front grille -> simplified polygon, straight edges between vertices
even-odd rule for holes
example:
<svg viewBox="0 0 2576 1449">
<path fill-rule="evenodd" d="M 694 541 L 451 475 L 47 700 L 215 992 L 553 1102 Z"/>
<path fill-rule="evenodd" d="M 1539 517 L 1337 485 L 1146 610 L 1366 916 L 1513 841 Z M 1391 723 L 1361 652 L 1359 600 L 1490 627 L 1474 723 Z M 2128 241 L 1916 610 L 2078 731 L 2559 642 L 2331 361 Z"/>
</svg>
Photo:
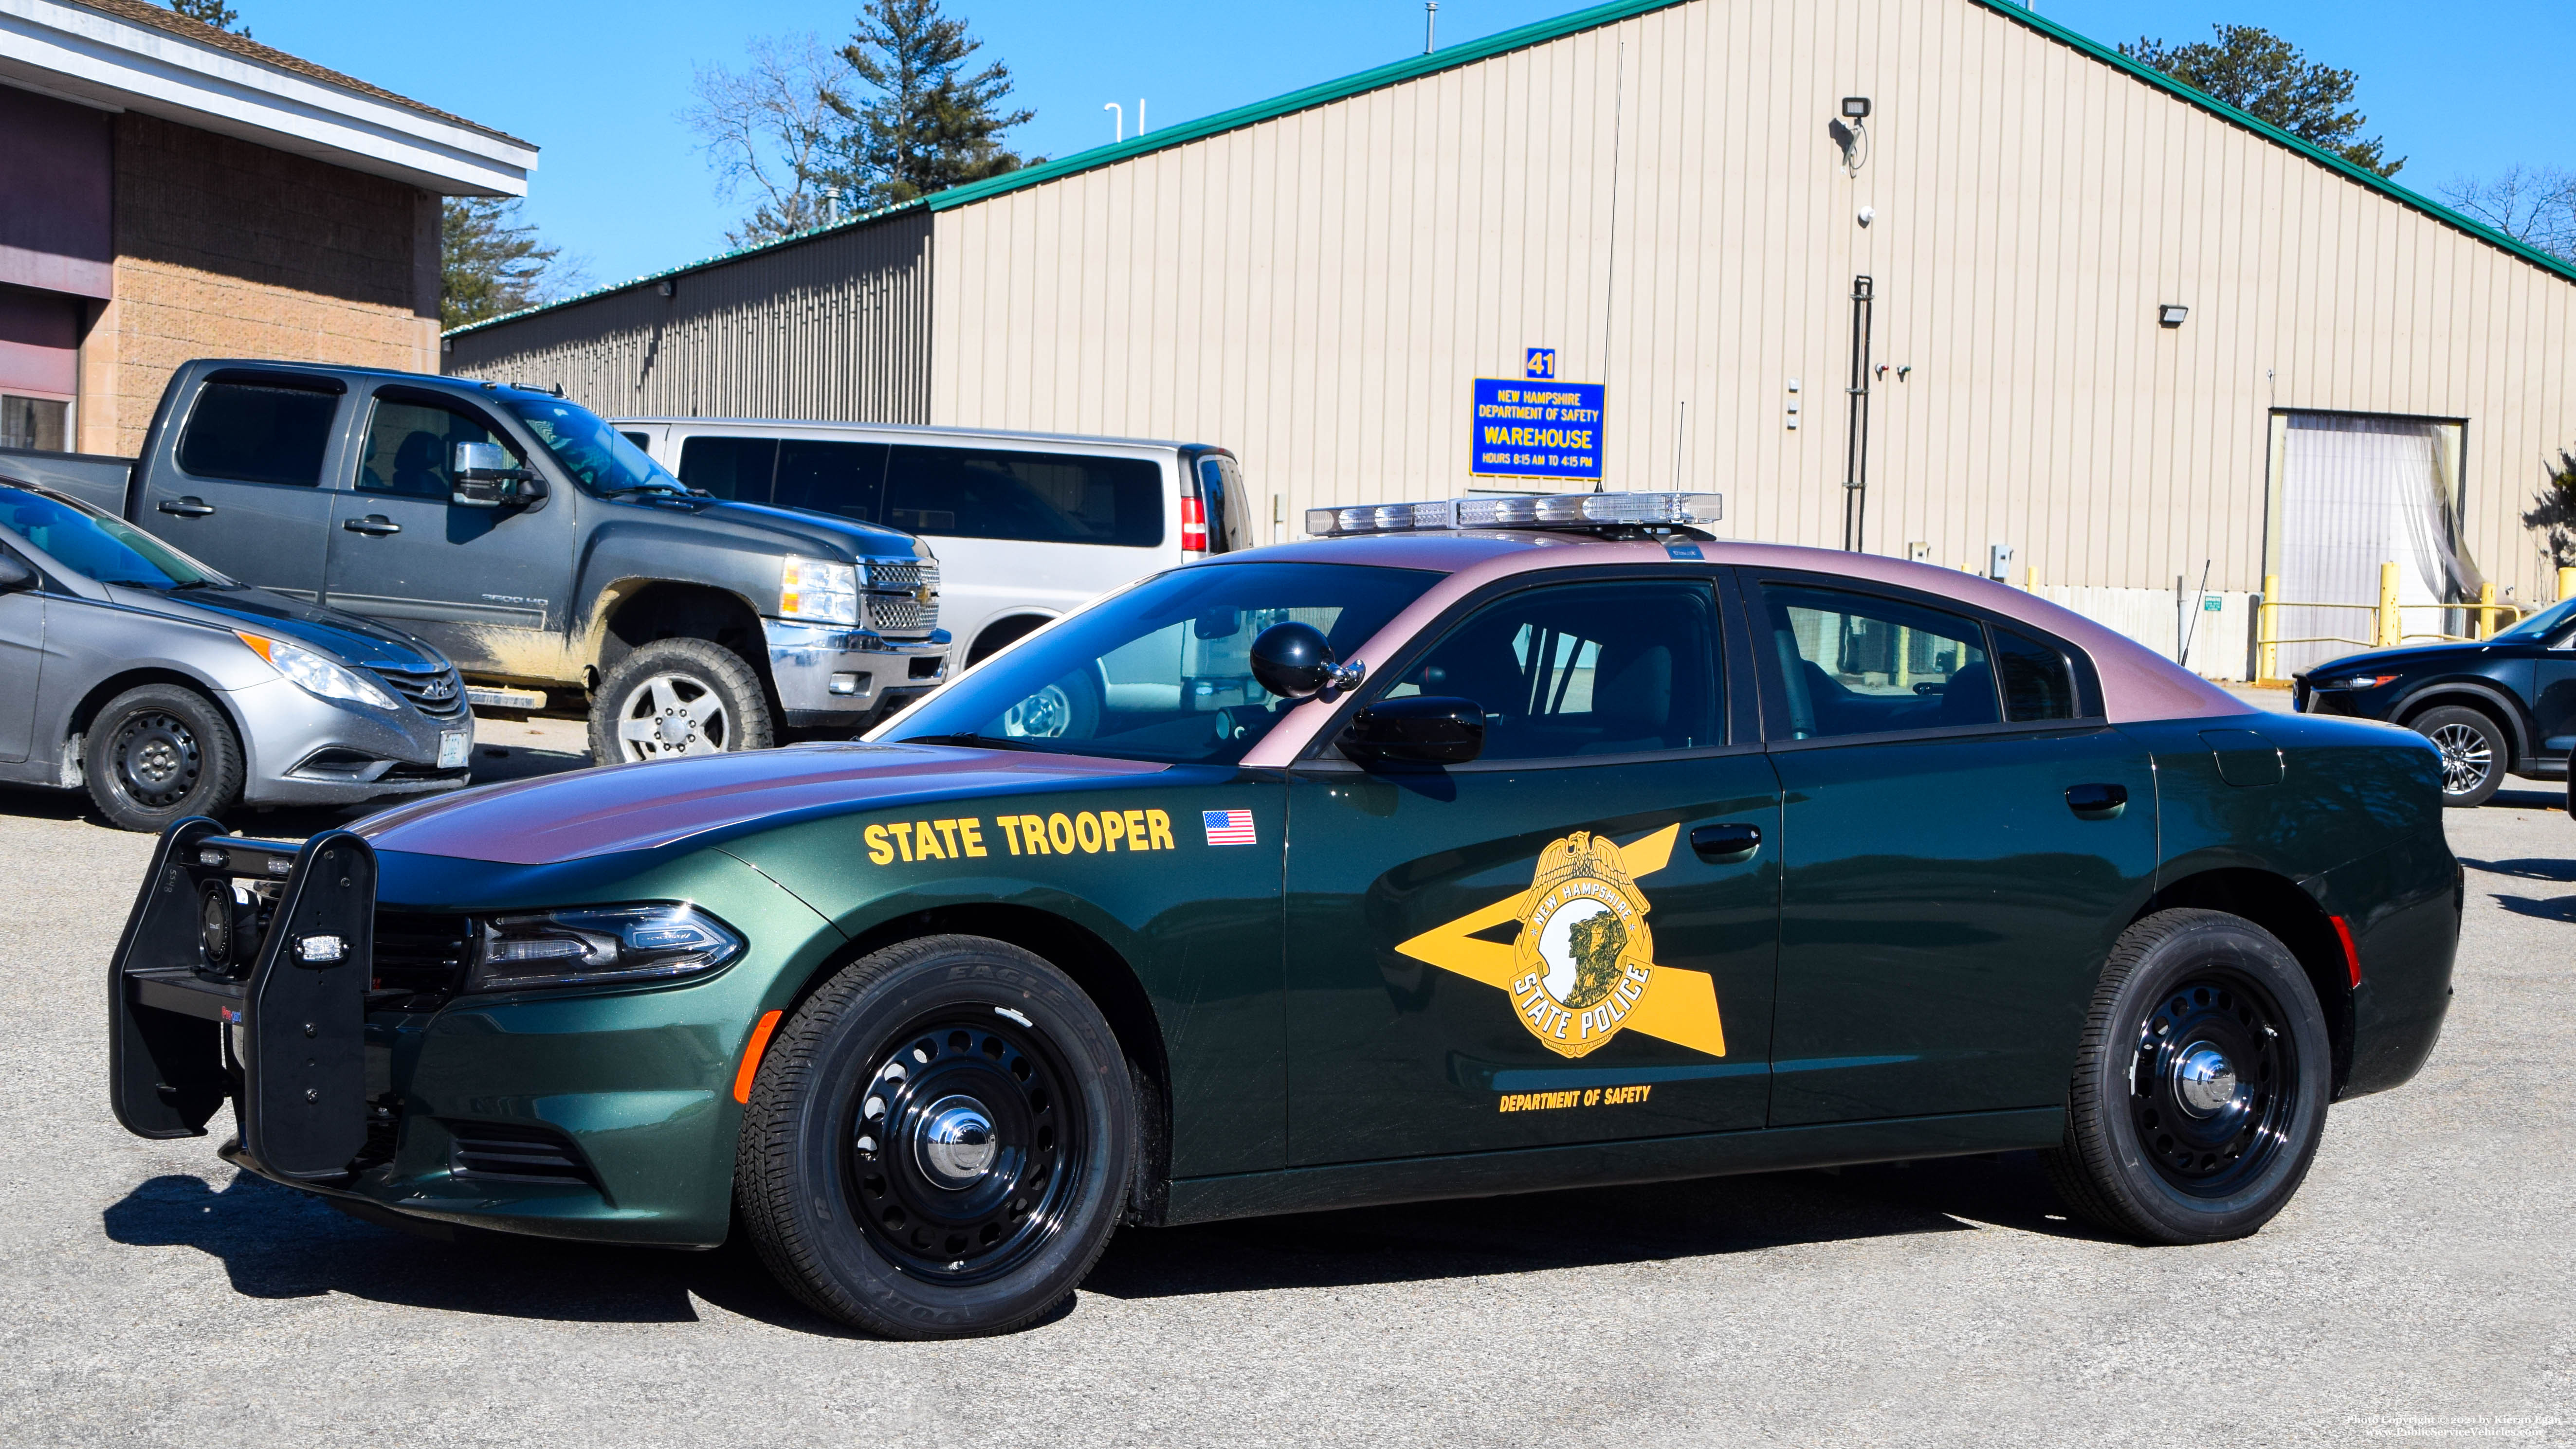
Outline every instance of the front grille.
<svg viewBox="0 0 2576 1449">
<path fill-rule="evenodd" d="M 466 916 L 378 910 L 375 919 L 372 987 L 377 1009 L 434 1010 L 459 989 L 472 951 L 472 921 Z"/>
<path fill-rule="evenodd" d="M 573 1143 L 558 1130 L 536 1124 L 444 1121 L 451 1138 L 450 1165 L 452 1173 L 461 1177 L 560 1182 L 597 1186 L 597 1180 Z"/>
<path fill-rule="evenodd" d="M 881 633 L 927 633 L 937 626 L 940 570 L 936 562 L 921 560 L 872 560 L 865 563 L 865 588 L 868 612 L 867 627 Z M 927 603 L 921 598 L 924 590 L 929 594 Z"/>
<path fill-rule="evenodd" d="M 441 720 L 458 717 L 466 711 L 467 705 L 462 679 L 452 667 L 441 671 L 414 672 L 376 668 L 371 672 L 426 716 Z"/>
</svg>

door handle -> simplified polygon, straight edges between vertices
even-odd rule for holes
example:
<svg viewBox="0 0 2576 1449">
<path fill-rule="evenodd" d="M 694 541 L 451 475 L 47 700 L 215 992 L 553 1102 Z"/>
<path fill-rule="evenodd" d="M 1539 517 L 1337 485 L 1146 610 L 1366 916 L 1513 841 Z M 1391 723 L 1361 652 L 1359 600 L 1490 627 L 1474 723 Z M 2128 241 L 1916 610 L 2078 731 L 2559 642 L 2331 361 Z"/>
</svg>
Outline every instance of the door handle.
<svg viewBox="0 0 2576 1449">
<path fill-rule="evenodd" d="M 399 533 L 402 527 L 379 514 L 371 514 L 364 517 L 344 521 L 343 528 L 348 531 L 373 536 L 387 536 Z"/>
<path fill-rule="evenodd" d="M 214 514 L 216 509 L 194 496 L 185 496 L 177 499 L 163 500 L 157 504 L 157 510 L 165 514 L 189 518 L 201 518 Z"/>
<path fill-rule="evenodd" d="M 2117 784 L 2079 784 L 2068 788 L 2065 793 L 2068 806 L 2079 818 L 2090 820 L 2106 820 L 2118 818 L 2123 812 L 2129 796 L 2125 786 Z"/>
<path fill-rule="evenodd" d="M 1703 860 L 1713 864 L 1732 864 L 1747 861 L 1758 851 L 1762 839 L 1759 827 L 1751 824 L 1731 823 L 1696 827 L 1690 833 L 1690 846 Z"/>
</svg>

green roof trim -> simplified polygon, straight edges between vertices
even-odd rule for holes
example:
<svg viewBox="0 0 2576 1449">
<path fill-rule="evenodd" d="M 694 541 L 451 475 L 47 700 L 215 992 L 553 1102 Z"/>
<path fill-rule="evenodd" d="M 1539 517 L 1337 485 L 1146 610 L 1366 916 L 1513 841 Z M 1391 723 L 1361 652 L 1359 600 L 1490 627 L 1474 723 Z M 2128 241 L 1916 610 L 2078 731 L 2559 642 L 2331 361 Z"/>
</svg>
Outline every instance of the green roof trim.
<svg viewBox="0 0 2576 1449">
<path fill-rule="evenodd" d="M 1598 4 L 1221 112 L 799 233 L 702 259 L 448 331 L 451 338 L 851 229 L 917 210 L 948 211 L 1466 65 L 1696 0 L 1611 0 Z M 2065 27 L 2011 0 L 1966 0 L 2314 162 L 2412 209 L 2569 281 L 2576 281 L 2576 266 L 2447 207 Z"/>
</svg>

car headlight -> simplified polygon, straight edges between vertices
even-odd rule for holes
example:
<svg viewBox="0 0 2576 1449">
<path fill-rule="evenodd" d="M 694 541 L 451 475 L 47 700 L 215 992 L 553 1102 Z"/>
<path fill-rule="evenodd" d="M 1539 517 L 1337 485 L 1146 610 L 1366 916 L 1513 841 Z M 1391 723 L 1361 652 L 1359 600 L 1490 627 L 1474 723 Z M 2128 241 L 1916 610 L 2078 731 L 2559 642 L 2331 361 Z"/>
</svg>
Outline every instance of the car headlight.
<svg viewBox="0 0 2576 1449">
<path fill-rule="evenodd" d="M 320 698 L 355 702 L 390 711 L 401 709 L 401 703 L 384 689 L 354 671 L 290 642 L 235 630 L 238 638 L 280 673 L 306 691 Z"/>
<path fill-rule="evenodd" d="M 854 564 L 791 555 L 783 561 L 781 591 L 781 617 L 853 625 L 858 624 L 858 572 Z"/>
<path fill-rule="evenodd" d="M 2382 675 L 2357 675 L 2332 681 L 2332 686 L 2352 690 L 2365 690 L 2375 688 L 2392 682 L 2400 676 L 2394 674 Z"/>
<path fill-rule="evenodd" d="M 481 920 L 465 990 L 482 992 L 674 979 L 712 972 L 736 959 L 744 949 L 744 939 L 710 914 L 684 903 L 660 903 L 579 908 L 491 917 Z"/>
</svg>

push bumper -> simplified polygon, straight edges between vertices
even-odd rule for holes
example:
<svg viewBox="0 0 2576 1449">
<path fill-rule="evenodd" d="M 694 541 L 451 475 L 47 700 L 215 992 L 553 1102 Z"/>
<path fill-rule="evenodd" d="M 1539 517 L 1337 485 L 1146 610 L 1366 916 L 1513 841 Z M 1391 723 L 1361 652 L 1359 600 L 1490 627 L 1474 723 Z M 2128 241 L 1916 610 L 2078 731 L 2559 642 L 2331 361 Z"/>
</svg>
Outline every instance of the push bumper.
<svg viewBox="0 0 2576 1449">
<path fill-rule="evenodd" d="M 898 640 L 863 629 L 764 618 L 763 624 L 772 675 L 787 726 L 799 728 L 846 726 L 858 729 L 945 681 L 950 670 L 951 638 L 940 629 L 919 640 Z"/>
</svg>

